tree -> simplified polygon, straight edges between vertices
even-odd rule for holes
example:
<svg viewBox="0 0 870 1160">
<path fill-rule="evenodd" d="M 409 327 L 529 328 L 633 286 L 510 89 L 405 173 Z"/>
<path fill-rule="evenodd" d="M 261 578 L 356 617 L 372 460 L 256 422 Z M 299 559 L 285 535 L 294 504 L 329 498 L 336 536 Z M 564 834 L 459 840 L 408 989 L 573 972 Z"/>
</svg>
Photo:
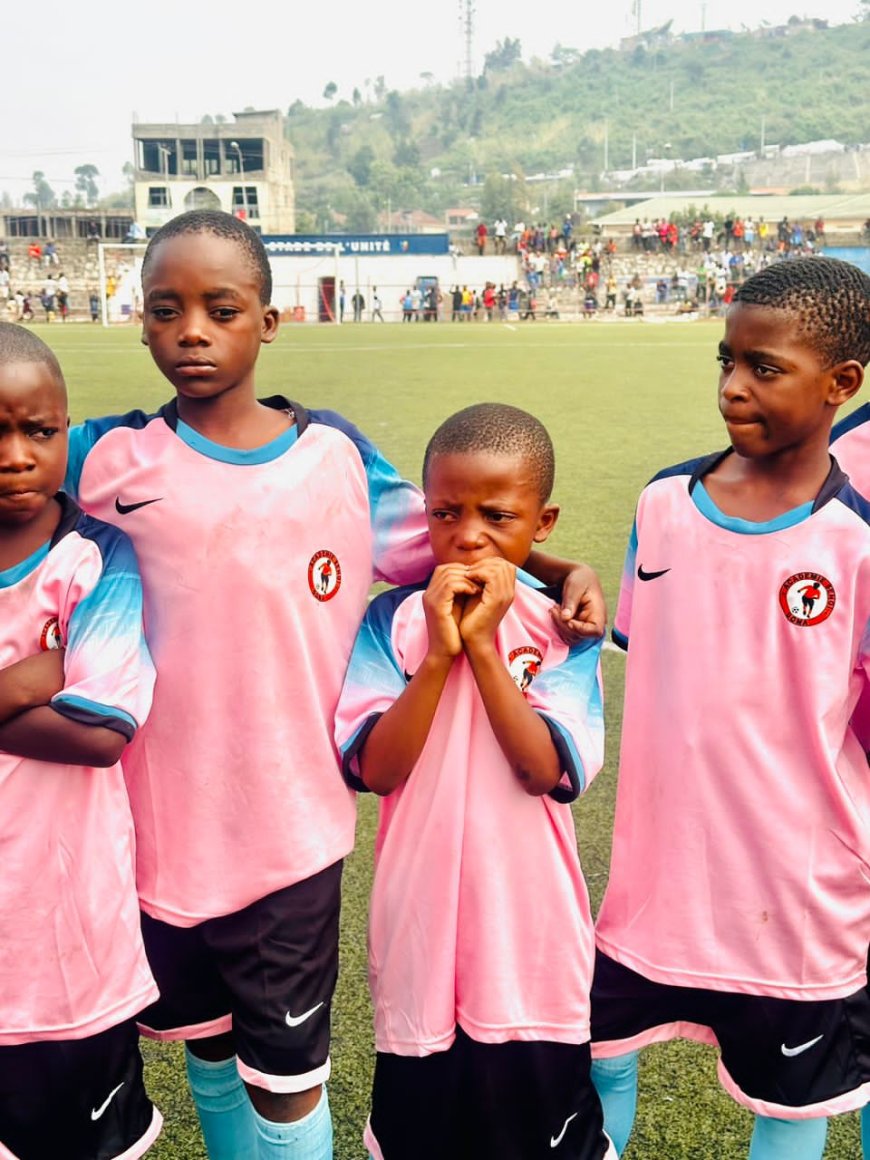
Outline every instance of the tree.
<svg viewBox="0 0 870 1160">
<path fill-rule="evenodd" d="M 375 157 L 374 149 L 367 144 L 360 147 L 353 156 L 347 166 L 348 170 L 356 183 L 360 187 L 366 187 L 370 184 L 371 167 Z"/>
<path fill-rule="evenodd" d="M 521 60 L 522 53 L 520 39 L 507 37 L 503 42 L 497 41 L 495 49 L 485 55 L 484 62 L 484 72 L 505 71 Z"/>
<path fill-rule="evenodd" d="M 32 205 L 39 211 L 54 207 L 57 203 L 56 195 L 46 179 L 43 171 L 35 171 L 32 178 L 35 192 L 24 194 L 24 203 Z"/>
<path fill-rule="evenodd" d="M 98 168 L 91 163 L 86 163 L 75 168 L 74 173 L 76 179 L 75 188 L 79 193 L 83 194 L 88 207 L 95 206 L 99 198 L 99 188 L 96 182 L 99 172 Z"/>
<path fill-rule="evenodd" d="M 338 91 L 338 86 L 334 81 L 330 81 L 325 87 L 323 91 L 324 100 L 333 101 Z"/>
<path fill-rule="evenodd" d="M 355 87 L 352 94 L 352 101 L 354 106 L 357 107 L 362 103 L 362 97 L 359 88 Z"/>
</svg>

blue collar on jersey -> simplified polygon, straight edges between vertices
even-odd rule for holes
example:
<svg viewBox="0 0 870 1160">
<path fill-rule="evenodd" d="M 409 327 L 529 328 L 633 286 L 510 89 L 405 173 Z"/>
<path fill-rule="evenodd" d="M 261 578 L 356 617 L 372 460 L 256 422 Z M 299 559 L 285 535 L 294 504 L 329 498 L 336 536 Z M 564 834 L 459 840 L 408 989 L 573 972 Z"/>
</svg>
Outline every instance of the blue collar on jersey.
<svg viewBox="0 0 870 1160">
<path fill-rule="evenodd" d="M 842 489 L 848 485 L 848 478 L 834 458 L 830 456 L 830 465 L 829 472 L 810 509 L 809 515 L 815 513 L 837 496 Z M 713 453 L 698 461 L 690 478 L 688 488 L 690 496 L 698 483 L 729 455 L 733 453 L 734 448 L 730 447 L 723 451 Z"/>
<path fill-rule="evenodd" d="M 183 421 L 178 414 L 177 399 L 173 400 L 161 408 L 158 413 L 173 432 L 194 450 L 203 455 L 224 462 L 242 465 L 253 465 L 268 462 L 283 454 L 297 441 L 309 424 L 309 416 L 304 408 L 282 396 L 272 396 L 258 401 L 269 408 L 285 412 L 292 411 L 296 423 L 287 432 L 264 446 L 249 450 L 239 450 L 215 442 L 202 435 Z"/>
<path fill-rule="evenodd" d="M 75 528 L 82 514 L 77 504 L 65 492 L 58 492 L 55 497 L 61 508 L 61 518 L 50 540 L 44 543 L 25 559 L 7 569 L 0 571 L 0 588 L 9 587 L 19 582 L 32 572 L 61 540 Z"/>
</svg>

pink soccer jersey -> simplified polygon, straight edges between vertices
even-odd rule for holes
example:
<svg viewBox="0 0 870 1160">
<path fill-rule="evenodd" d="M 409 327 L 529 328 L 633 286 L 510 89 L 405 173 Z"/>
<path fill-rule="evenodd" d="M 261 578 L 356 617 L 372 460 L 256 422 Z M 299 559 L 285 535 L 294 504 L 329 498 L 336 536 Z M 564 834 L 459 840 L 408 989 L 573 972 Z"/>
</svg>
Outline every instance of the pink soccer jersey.
<svg viewBox="0 0 870 1160">
<path fill-rule="evenodd" d="M 332 736 L 335 706 L 374 573 L 395 583 L 419 579 L 431 566 L 421 493 L 403 481 L 357 430 L 333 413 L 310 413 L 282 398 L 268 404 L 295 412 L 297 423 L 280 438 L 255 451 L 235 451 L 206 440 L 178 418 L 174 402 L 152 417 L 139 413 L 89 423 L 71 433 L 71 473 L 84 507 L 128 532 L 139 556 L 145 595 L 145 629 L 158 674 L 152 716 L 128 749 L 123 762 L 137 828 L 138 882 L 143 910 L 178 927 L 237 911 L 259 898 L 310 876 L 348 854 L 354 841 L 354 797 L 343 782 Z"/>
<path fill-rule="evenodd" d="M 608 955 L 653 980 L 668 984 L 806 1000 L 843 997 L 863 986 L 870 931 L 870 785 L 865 757 L 849 721 L 870 669 L 870 510 L 835 465 L 817 500 L 767 523 L 752 523 L 721 514 L 701 482 L 719 455 L 661 472 L 641 494 L 620 595 L 613 637 L 628 647 L 625 706 L 611 872 L 596 931 L 599 945 Z"/>
<path fill-rule="evenodd" d="M 0 752 L 0 1045 L 89 1037 L 129 1019 L 158 997 L 141 941 L 135 882 L 133 826 L 120 764 L 108 769 L 41 762 Z M 131 738 L 148 715 L 155 673 L 142 636 L 142 596 L 136 561 L 127 538 L 87 516 L 62 495 L 63 515 L 52 542 L 18 565 L 0 573 L 0 668 L 47 649 L 65 647 L 66 686 L 51 702 L 57 712 L 81 723 L 102 725 Z"/>
<path fill-rule="evenodd" d="M 450 1048 L 457 1023 L 477 1041 L 540 1040 L 581 1044 L 589 1038 L 589 991 L 593 958 L 592 924 L 569 803 L 602 765 L 603 724 L 598 665 L 600 641 L 569 649 L 555 634 L 548 611 L 551 601 L 527 583 L 518 583 L 514 603 L 497 630 L 497 649 L 531 705 L 547 723 L 562 762 L 563 782 L 547 797 L 531 797 L 520 787 L 499 746 L 465 657 L 454 663 L 420 759 L 406 784 L 382 800 L 369 928 L 370 970 L 378 1050 L 418 1057 Z M 420 589 L 388 592 L 372 602 L 357 640 L 338 710 L 336 733 L 349 783 L 360 789 L 355 756 L 378 717 L 397 699 L 426 654 L 427 637 Z"/>
</svg>

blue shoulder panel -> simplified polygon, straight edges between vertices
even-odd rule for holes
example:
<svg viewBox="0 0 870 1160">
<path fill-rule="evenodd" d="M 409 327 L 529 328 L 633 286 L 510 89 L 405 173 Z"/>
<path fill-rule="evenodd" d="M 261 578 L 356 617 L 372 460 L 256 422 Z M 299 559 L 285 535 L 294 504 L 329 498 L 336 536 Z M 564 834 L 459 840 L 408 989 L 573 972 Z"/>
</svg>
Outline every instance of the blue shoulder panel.
<svg viewBox="0 0 870 1160">
<path fill-rule="evenodd" d="M 833 426 L 829 442 L 834 443 L 837 439 L 866 422 L 870 422 L 870 403 L 865 403 L 852 413 Z"/>
<path fill-rule="evenodd" d="M 80 476 L 88 454 L 103 435 L 118 427 L 144 428 L 157 415 L 135 410 L 122 415 L 108 416 L 96 419 L 90 419 L 71 428 L 69 432 L 69 448 L 67 474 L 64 483 L 64 491 L 75 498 L 78 498 Z"/>
</svg>

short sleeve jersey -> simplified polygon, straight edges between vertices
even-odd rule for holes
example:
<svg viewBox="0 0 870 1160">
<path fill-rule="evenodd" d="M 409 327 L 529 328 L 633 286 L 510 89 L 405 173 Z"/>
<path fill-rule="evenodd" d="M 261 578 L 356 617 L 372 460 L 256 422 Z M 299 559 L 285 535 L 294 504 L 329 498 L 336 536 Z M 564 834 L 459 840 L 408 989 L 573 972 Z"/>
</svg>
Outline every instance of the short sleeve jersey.
<svg viewBox="0 0 870 1160">
<path fill-rule="evenodd" d="M 841 997 L 863 986 L 870 933 L 870 899 L 866 871 L 870 854 L 870 785 L 864 753 L 849 722 L 870 670 L 870 506 L 853 490 L 835 463 L 816 501 L 764 524 L 727 517 L 714 506 L 702 483 L 719 455 L 663 471 L 642 492 L 626 561 L 613 636 L 629 650 L 611 873 L 597 928 L 598 944 L 609 956 L 661 983 L 805 1000 Z"/>
<path fill-rule="evenodd" d="M 378 1050 L 417 1057 L 449 1048 L 458 1024 L 477 1041 L 540 1040 L 579 1043 L 589 1039 L 589 992 L 593 955 L 592 924 L 569 802 L 583 789 L 602 764 L 603 724 L 598 665 L 600 642 L 586 642 L 569 650 L 554 632 L 548 610 L 552 602 L 528 583 L 517 581 L 515 601 L 497 629 L 497 650 L 530 704 L 545 719 L 562 764 L 563 780 L 549 796 L 533 797 L 524 792 L 498 745 L 466 657 L 454 663 L 419 761 L 405 784 L 381 800 L 369 933 L 370 969 Z M 337 715 L 337 737 L 349 783 L 359 789 L 357 755 L 375 721 L 397 699 L 426 654 L 427 638 L 421 591 L 404 589 L 382 594 L 371 604 L 357 639 Z"/>
<path fill-rule="evenodd" d="M 120 764 L 107 769 L 40 761 L 0 752 L 0 1046 L 43 1040 L 76 1039 L 94 1035 L 133 1016 L 158 996 L 142 946 L 135 883 L 133 823 Z M 103 726 L 131 739 L 144 721 L 150 705 L 155 673 L 143 639 L 141 586 L 134 553 L 126 536 L 85 515 L 66 497 L 61 495 L 62 519 L 50 543 L 16 566 L 0 572 L 0 668 L 47 649 L 65 647 L 66 686 L 50 703 L 55 712 L 80 723 Z"/>
<path fill-rule="evenodd" d="M 90 422 L 71 432 L 71 478 L 86 509 L 124 529 L 134 542 L 143 572 L 146 634 L 158 673 L 152 716 L 125 753 L 124 764 L 137 831 L 138 879 L 142 907 L 152 916 L 180 927 L 239 910 L 270 893 L 311 876 L 349 853 L 354 839 L 355 803 L 342 778 L 332 738 L 335 705 L 374 574 L 393 582 L 416 581 L 432 567 L 422 498 L 354 427 L 332 412 L 311 413 L 281 397 L 265 401 L 296 416 L 285 435 L 254 451 L 235 451 L 205 439 L 180 419 L 173 402 L 152 417 L 141 413 Z"/>
</svg>

